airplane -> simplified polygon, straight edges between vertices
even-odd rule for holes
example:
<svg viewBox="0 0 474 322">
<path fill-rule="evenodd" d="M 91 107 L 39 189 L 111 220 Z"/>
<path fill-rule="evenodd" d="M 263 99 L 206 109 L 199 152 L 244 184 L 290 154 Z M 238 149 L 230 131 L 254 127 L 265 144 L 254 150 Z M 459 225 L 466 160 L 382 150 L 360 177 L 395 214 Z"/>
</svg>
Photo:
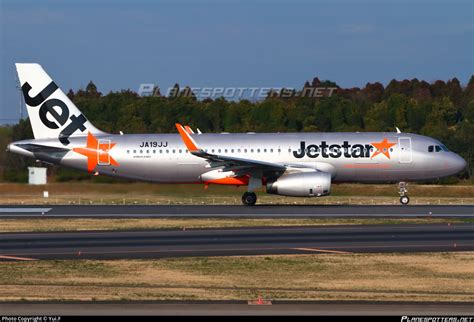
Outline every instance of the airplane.
<svg viewBox="0 0 474 322">
<path fill-rule="evenodd" d="M 257 203 L 256 189 L 265 187 L 267 193 L 286 196 L 303 197 L 320 197 L 330 195 L 331 184 L 336 182 L 399 183 L 400 204 L 409 204 L 406 182 L 435 179 L 457 174 L 466 167 L 466 161 L 437 140 L 421 135 L 398 132 L 340 133 L 203 133 L 198 130 L 196 134 L 190 127 L 176 123 L 178 134 L 112 134 L 97 129 L 79 110 L 50 77 L 39 64 L 17 63 L 16 67 L 35 139 L 14 142 L 8 145 L 8 151 L 44 162 L 109 176 L 160 183 L 193 183 L 247 186 L 247 190 L 242 197 L 242 204 L 251 206 Z"/>
</svg>

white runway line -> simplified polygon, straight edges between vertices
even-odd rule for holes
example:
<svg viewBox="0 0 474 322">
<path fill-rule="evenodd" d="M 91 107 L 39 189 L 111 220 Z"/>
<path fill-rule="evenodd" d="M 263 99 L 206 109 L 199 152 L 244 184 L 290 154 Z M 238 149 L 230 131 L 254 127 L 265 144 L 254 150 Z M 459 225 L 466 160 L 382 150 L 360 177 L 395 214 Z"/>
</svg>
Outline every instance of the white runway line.
<svg viewBox="0 0 474 322">
<path fill-rule="evenodd" d="M 14 256 L 0 255 L 0 259 L 14 260 L 23 261 L 35 261 L 38 259 L 32 258 L 20 257 Z"/>
<path fill-rule="evenodd" d="M 52 208 L 0 208 L 0 213 L 45 213 L 49 212 Z"/>
</svg>

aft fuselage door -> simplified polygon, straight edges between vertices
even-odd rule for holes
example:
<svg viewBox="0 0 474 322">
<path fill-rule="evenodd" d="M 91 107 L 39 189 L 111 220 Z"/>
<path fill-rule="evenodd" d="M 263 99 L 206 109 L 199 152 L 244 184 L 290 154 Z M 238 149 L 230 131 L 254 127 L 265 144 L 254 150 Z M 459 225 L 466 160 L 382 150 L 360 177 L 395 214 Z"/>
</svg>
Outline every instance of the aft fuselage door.
<svg viewBox="0 0 474 322">
<path fill-rule="evenodd" d="M 405 138 L 400 138 L 398 139 L 399 151 L 399 162 L 402 163 L 411 163 L 412 161 L 412 149 L 411 138 L 407 137 L 403 137 Z"/>
</svg>

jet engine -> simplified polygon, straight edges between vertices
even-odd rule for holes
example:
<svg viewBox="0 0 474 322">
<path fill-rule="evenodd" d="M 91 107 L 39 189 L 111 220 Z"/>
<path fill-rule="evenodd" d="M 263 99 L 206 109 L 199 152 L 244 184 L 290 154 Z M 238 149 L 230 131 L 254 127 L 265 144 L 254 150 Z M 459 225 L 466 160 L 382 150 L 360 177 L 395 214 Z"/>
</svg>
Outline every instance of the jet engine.
<svg viewBox="0 0 474 322">
<path fill-rule="evenodd" d="M 269 181 L 266 186 L 267 193 L 287 196 L 304 197 L 324 196 L 330 194 L 331 180 L 331 174 L 324 172 L 317 171 L 315 172 L 301 172 L 285 174 L 273 181 Z"/>
</svg>

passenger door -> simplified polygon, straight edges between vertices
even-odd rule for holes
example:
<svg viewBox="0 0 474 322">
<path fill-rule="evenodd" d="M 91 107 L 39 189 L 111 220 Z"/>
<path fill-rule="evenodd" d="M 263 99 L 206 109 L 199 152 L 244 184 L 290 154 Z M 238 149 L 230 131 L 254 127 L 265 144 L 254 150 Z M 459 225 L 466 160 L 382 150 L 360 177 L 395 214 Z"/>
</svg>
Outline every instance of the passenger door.
<svg viewBox="0 0 474 322">
<path fill-rule="evenodd" d="M 411 138 L 407 137 L 403 138 L 399 138 L 398 140 L 399 148 L 399 163 L 411 163 L 412 161 L 412 149 Z"/>
</svg>

